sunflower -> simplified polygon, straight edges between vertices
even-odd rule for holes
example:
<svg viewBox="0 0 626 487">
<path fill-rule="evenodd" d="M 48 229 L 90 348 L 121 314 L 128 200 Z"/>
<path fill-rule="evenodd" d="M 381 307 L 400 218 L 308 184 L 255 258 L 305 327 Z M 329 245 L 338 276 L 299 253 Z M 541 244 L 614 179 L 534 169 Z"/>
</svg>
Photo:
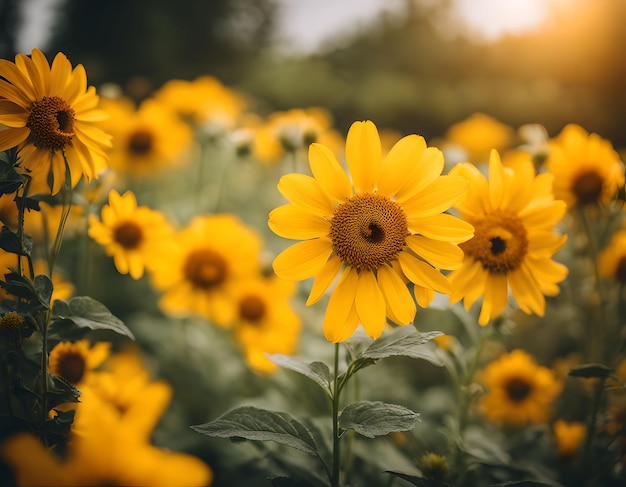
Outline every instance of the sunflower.
<svg viewBox="0 0 626 487">
<path fill-rule="evenodd" d="M 107 254 L 113 257 L 116 268 L 121 274 L 128 274 L 134 279 L 138 279 L 143 276 L 145 268 L 162 257 L 169 246 L 174 232 L 162 213 L 145 206 L 137 206 L 136 196 L 130 190 L 121 195 L 115 190 L 111 190 L 109 194 L 109 204 L 103 206 L 100 220 L 94 215 L 90 215 L 88 235 L 98 243 L 104 246 Z"/>
<path fill-rule="evenodd" d="M 607 204 L 612 200 L 618 191 L 624 184 L 624 166 L 619 155 L 613 148 L 610 142 L 593 133 L 590 134 L 577 124 L 567 124 L 557 137 L 548 141 L 548 155 L 544 165 L 554 176 L 554 191 L 556 197 L 565 201 L 569 207 Z"/>
<path fill-rule="evenodd" d="M 346 144 L 346 159 L 352 177 L 351 181 L 330 149 L 320 144 L 312 144 L 309 149 L 309 161 L 313 177 L 300 174 L 289 174 L 281 178 L 277 188 L 291 202 L 270 212 L 269 226 L 278 236 L 302 241 L 288 248 L 277 256 L 273 263 L 274 271 L 279 277 L 289 280 L 302 280 L 316 276 L 306 305 L 312 305 L 323 296 L 337 276 L 342 275 L 330 298 L 324 320 L 324 334 L 330 342 L 340 342 L 350 338 L 360 321 L 369 337 L 375 338 L 381 335 L 389 318 L 397 324 L 407 324 L 413 321 L 416 311 L 415 303 L 406 284 L 410 280 L 414 285 L 415 298 L 421 306 L 428 306 L 436 291 L 446 293 L 450 291 L 449 282 L 437 269 L 453 269 L 461 264 L 463 254 L 457 244 L 472 237 L 472 227 L 454 216 L 442 213 L 459 201 L 467 192 L 467 182 L 460 176 L 440 176 L 444 164 L 442 152 L 435 148 L 427 148 L 424 139 L 416 135 L 404 136 L 383 159 L 377 128 L 371 121 L 353 123 L 348 133 Z"/>
<path fill-rule="evenodd" d="M 102 365 L 109 355 L 111 344 L 107 342 L 98 342 L 93 345 L 86 339 L 73 342 L 61 342 L 54 346 L 50 352 L 49 357 L 49 372 L 66 380 L 78 388 L 89 382 L 90 375 L 96 369 Z"/>
<path fill-rule="evenodd" d="M 584 440 L 586 433 L 586 424 L 579 422 L 569 422 L 559 419 L 554 422 L 553 427 L 554 438 L 556 445 L 557 451 L 560 456 L 569 457 L 573 456 L 578 450 Z"/>
<path fill-rule="evenodd" d="M 467 311 L 483 295 L 483 299 L 478 323 L 484 325 L 501 314 L 507 305 L 509 287 L 520 308 L 525 312 L 543 316 L 546 304 L 544 295 L 553 296 L 559 293 L 558 283 L 567 276 L 568 270 L 565 266 L 552 260 L 552 256 L 566 242 L 566 235 L 560 236 L 555 233 L 554 226 L 565 215 L 566 207 L 563 201 L 554 200 L 552 193 L 552 175 L 545 173 L 537 176 L 529 156 L 526 164 L 516 164 L 516 170 L 503 167 L 498 152 L 494 150 L 491 154 L 489 164 L 489 180 L 471 163 L 457 164 L 450 173 L 469 179 L 470 188 L 466 199 L 456 207 L 462 218 L 474 226 L 475 236 L 470 240 L 460 245 L 466 255 L 461 267 L 450 274 L 452 290 L 450 300 L 454 303 L 463 299 Z"/>
<path fill-rule="evenodd" d="M 301 326 L 301 322 L 298 314 L 294 312 L 289 302 L 295 291 L 295 283 L 278 279 L 274 277 L 270 278 L 257 277 L 244 282 L 237 286 L 234 294 L 238 311 L 234 327 L 236 340 L 243 347 L 248 365 L 254 370 L 267 373 L 274 371 L 277 366 L 264 355 L 268 353 L 291 354 L 295 351 Z"/>
<path fill-rule="evenodd" d="M 482 381 L 489 392 L 482 398 L 481 405 L 483 412 L 490 421 L 503 424 L 520 425 L 526 423 L 544 423 L 548 419 L 551 405 L 562 390 L 562 385 L 555 377 L 554 373 L 550 369 L 537 364 L 533 357 L 523 350 L 518 349 L 502 356 L 487 366 L 482 373 Z"/>
<path fill-rule="evenodd" d="M 178 163 L 185 161 L 192 146 L 192 132 L 189 126 L 179 119 L 175 112 L 167 106 L 152 99 L 147 99 L 138 108 L 128 99 L 107 99 L 103 98 L 100 105 L 109 115 L 108 119 L 102 123 L 102 128 L 113 135 L 113 146 L 109 153 L 111 168 L 121 174 L 145 176 Z"/>
<path fill-rule="evenodd" d="M 107 159 L 105 148 L 110 146 L 110 136 L 93 124 L 105 118 L 105 114 L 97 108 L 98 98 L 93 87 L 87 88 L 87 80 L 84 67 L 79 64 L 73 69 L 67 57 L 61 52 L 56 55 L 51 66 L 40 49 L 33 49 L 31 57 L 19 53 L 15 58 L 15 63 L 2 59 L 0 63 L 0 102 L 0 124 L 8 127 L 0 132 L 0 152 L 16 146 L 22 161 L 21 166 L 32 178 L 31 193 L 57 193 L 62 188 L 65 177 L 65 159 L 69 165 L 72 186 L 76 185 L 83 175 L 87 181 L 98 177 L 99 173 L 106 168 Z"/>
<path fill-rule="evenodd" d="M 158 259 L 151 271 L 153 285 L 158 291 L 163 292 L 159 304 L 162 310 L 168 315 L 179 316 L 193 315 L 203 317 L 221 326 L 231 326 L 237 314 L 236 304 L 232 296 L 232 288 L 241 280 L 256 274 L 259 270 L 259 259 L 262 242 L 256 232 L 241 222 L 236 216 L 228 214 L 195 216 L 187 227 L 180 230 L 174 239 L 174 243 L 166 258 Z"/>
<path fill-rule="evenodd" d="M 622 286 L 626 286 L 626 230 L 619 230 L 613 234 L 609 243 L 605 249 L 599 254 L 599 272 L 602 277 L 607 277 L 613 279 Z"/>
</svg>

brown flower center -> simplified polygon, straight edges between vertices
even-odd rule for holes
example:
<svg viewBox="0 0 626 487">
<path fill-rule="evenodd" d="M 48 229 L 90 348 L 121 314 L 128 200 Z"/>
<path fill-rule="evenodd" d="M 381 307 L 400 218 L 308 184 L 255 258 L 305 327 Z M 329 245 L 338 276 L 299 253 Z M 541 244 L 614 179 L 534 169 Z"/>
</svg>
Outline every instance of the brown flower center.
<svg viewBox="0 0 626 487">
<path fill-rule="evenodd" d="M 133 154 L 139 156 L 145 155 L 151 152 L 154 142 L 153 134 L 146 130 L 136 130 L 131 136 L 128 141 L 128 151 Z"/>
<path fill-rule="evenodd" d="M 246 295 L 239 303 L 239 315 L 244 320 L 252 322 L 258 322 L 265 316 L 266 310 L 266 305 L 263 299 L 255 295 Z"/>
<path fill-rule="evenodd" d="M 127 221 L 119 224 L 115 227 L 113 234 L 114 240 L 124 248 L 129 250 L 137 248 L 143 239 L 143 233 L 141 228 L 135 222 Z"/>
<path fill-rule="evenodd" d="M 78 384 L 82 379 L 86 368 L 85 359 L 81 354 L 73 352 L 69 352 L 60 357 L 57 367 L 57 375 L 59 375 L 72 384 Z"/>
<path fill-rule="evenodd" d="M 61 98 L 57 96 L 43 97 L 42 100 L 33 102 L 26 124 L 31 132 L 31 137 L 35 146 L 44 149 L 59 150 L 71 143 L 72 138 L 75 134 L 74 130 L 75 116 L 75 112 L 73 108 Z"/>
<path fill-rule="evenodd" d="M 359 270 L 374 270 L 396 259 L 405 244 L 405 240 L 408 233 L 407 219 L 403 210 L 399 204 L 382 195 L 367 193 L 361 193 L 353 196 L 337 207 L 330 222 L 330 236 L 333 249 L 342 262 Z"/>
<path fill-rule="evenodd" d="M 475 237 L 459 245 L 467 255 L 481 262 L 484 269 L 492 273 L 505 273 L 516 269 L 522 263 L 527 251 L 528 245 L 527 232 L 522 222 L 517 216 L 498 211 L 494 211 L 479 221 L 472 223 L 475 229 Z"/>
<path fill-rule="evenodd" d="M 530 393 L 532 389 L 531 385 L 525 380 L 521 378 L 512 378 L 506 383 L 505 388 L 508 398 L 515 402 L 522 402 Z"/>
<path fill-rule="evenodd" d="M 25 320 L 23 316 L 15 311 L 12 311 L 5 314 L 0 320 L 0 330 L 8 332 L 14 332 L 19 330 L 25 325 Z"/>
<path fill-rule="evenodd" d="M 574 180 L 572 186 L 572 190 L 579 205 L 597 204 L 601 197 L 603 186 L 603 177 L 595 171 L 593 171 L 584 172 L 578 175 Z"/>
<path fill-rule="evenodd" d="M 217 253 L 209 249 L 201 249 L 193 251 L 189 254 L 184 265 L 183 271 L 185 276 L 195 287 L 206 290 L 210 289 L 219 285 L 224 282 L 227 276 L 228 268 L 227 264 L 223 257 Z"/>
</svg>

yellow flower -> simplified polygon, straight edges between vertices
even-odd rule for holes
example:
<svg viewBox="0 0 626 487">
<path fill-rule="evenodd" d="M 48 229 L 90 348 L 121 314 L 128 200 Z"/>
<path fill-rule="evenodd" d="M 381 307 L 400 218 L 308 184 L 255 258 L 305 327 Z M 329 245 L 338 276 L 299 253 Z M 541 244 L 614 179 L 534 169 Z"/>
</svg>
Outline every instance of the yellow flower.
<svg viewBox="0 0 626 487">
<path fill-rule="evenodd" d="M 487 394 L 482 398 L 481 404 L 483 412 L 490 421 L 505 424 L 519 425 L 527 423 L 541 423 L 546 422 L 549 416 L 551 405 L 562 389 L 562 385 L 555 377 L 550 369 L 537 364 L 533 357 L 523 350 L 516 350 L 504 355 L 487 366 L 482 373 L 482 381 L 488 390 Z"/>
<path fill-rule="evenodd" d="M 307 302 L 309 306 L 321 298 L 339 274 L 340 278 L 330 297 L 324 320 L 324 334 L 330 342 L 340 342 L 350 338 L 360 321 L 369 337 L 376 338 L 382 334 L 388 318 L 398 324 L 407 324 L 413 321 L 416 311 L 415 303 L 406 285 L 407 280 L 413 282 L 416 301 L 423 307 L 427 306 L 437 292 L 450 293 L 449 282 L 437 269 L 452 269 L 460 265 L 463 255 L 457 244 L 471 237 L 472 227 L 451 215 L 442 213 L 459 201 L 467 192 L 467 182 L 461 177 L 440 175 L 444 164 L 442 152 L 435 148 L 427 148 L 423 138 L 413 134 L 402 138 L 383 159 L 377 129 L 371 121 L 354 123 L 349 130 L 346 145 L 346 157 L 352 180 L 347 175 L 331 150 L 320 144 L 312 144 L 309 149 L 309 163 L 314 178 L 301 174 L 289 174 L 281 178 L 277 188 L 291 202 L 270 212 L 269 225 L 278 236 L 296 240 L 306 240 L 288 248 L 275 258 L 273 267 L 279 277 L 289 280 L 302 280 L 316 276 Z"/>
<path fill-rule="evenodd" d="M 49 356 L 49 372 L 65 379 L 79 389 L 84 385 L 89 383 L 92 372 L 100 366 L 109 356 L 111 344 L 107 342 L 97 342 L 92 346 L 87 338 L 73 342 L 60 342 L 51 349 Z"/>
<path fill-rule="evenodd" d="M 295 351 L 301 326 L 300 318 L 291 307 L 289 302 L 295 291 L 295 283 L 274 278 L 264 278 L 260 277 L 243 282 L 237 286 L 234 293 L 238 311 L 235 324 L 235 336 L 238 342 L 244 349 L 248 365 L 254 370 L 267 373 L 275 371 L 276 365 L 267 358 L 264 354 L 291 354 Z"/>
<path fill-rule="evenodd" d="M 100 105 L 110 116 L 101 126 L 113 135 L 113 146 L 109 153 L 111 169 L 123 174 L 146 176 L 162 169 L 184 161 L 192 146 L 192 133 L 190 127 L 182 121 L 178 117 L 169 107 L 152 99 L 147 99 L 137 108 L 128 99 L 107 99 L 103 98 Z"/>
<path fill-rule="evenodd" d="M 552 193 L 552 175 L 545 173 L 536 176 L 532 163 L 528 160 L 526 165 L 518 164 L 515 171 L 502 166 L 499 154 L 494 150 L 491 154 L 489 166 L 489 181 L 474 165 L 467 163 L 457 164 L 450 173 L 463 176 L 469 180 L 470 188 L 466 199 L 457 206 L 461 217 L 473 225 L 475 230 L 474 238 L 460 245 L 466 255 L 461 268 L 452 272 L 450 278 L 452 289 L 451 302 L 457 302 L 463 299 L 467 311 L 483 295 L 483 301 L 478 321 L 482 326 L 500 315 L 507 305 L 509 287 L 519 307 L 528 314 L 533 313 L 542 316 L 545 310 L 545 295 L 552 296 L 559 294 L 558 283 L 567 276 L 568 271 L 565 266 L 552 260 L 552 256 L 566 242 L 566 237 L 555 234 L 554 227 L 566 211 L 565 203 L 554 199 Z"/>
<path fill-rule="evenodd" d="M 491 150 L 494 149 L 501 151 L 511 146 L 515 136 L 514 130 L 509 126 L 500 122 L 491 116 L 481 113 L 475 113 L 464 120 L 454 124 L 448 129 L 445 135 L 445 144 L 460 147 L 466 152 L 467 160 L 474 163 L 485 161 L 489 156 Z"/>
<path fill-rule="evenodd" d="M 556 443 L 557 451 L 561 456 L 571 456 L 575 454 L 585 438 L 586 432 L 586 426 L 584 423 L 576 422 L 569 423 L 559 419 L 554 422 L 553 426 L 553 430 Z"/>
<path fill-rule="evenodd" d="M 222 326 L 231 326 L 237 313 L 232 291 L 237 282 L 258 272 L 261 241 L 257 234 L 233 215 L 224 215 L 197 216 L 175 236 L 173 247 L 166 257 L 158 260 L 151 272 L 152 281 L 156 289 L 164 293 L 159 302 L 161 308 L 166 314 L 175 316 L 196 315 Z"/>
<path fill-rule="evenodd" d="M 109 194 L 109 204 L 103 206 L 100 220 L 94 215 L 90 215 L 88 235 L 98 243 L 104 246 L 107 254 L 113 257 L 116 268 L 121 274 L 129 274 L 134 280 L 142 277 L 146 268 L 156 261 L 164 258 L 164 253 L 170 247 L 174 232 L 165 218 L 163 214 L 146 206 L 137 206 L 136 196 L 129 190 L 122 195 L 112 189 Z"/>
<path fill-rule="evenodd" d="M 624 186 L 624 165 L 620 159 L 619 155 L 613 148 L 610 142 L 593 133 L 591 135 L 581 127 L 574 124 L 566 125 L 557 137 L 548 141 L 548 156 L 545 162 L 545 166 L 554 176 L 554 191 L 556 197 L 565 201 L 569 207 L 606 204 L 614 198 L 619 188 Z"/>
<path fill-rule="evenodd" d="M 0 63 L 0 105 L 0 125 L 6 125 L 6 129 L 0 131 L 0 152 L 16 146 L 23 160 L 22 167 L 32 176 L 31 193 L 45 192 L 55 194 L 60 190 L 65 179 L 64 156 L 69 164 L 72 186 L 76 185 L 83 175 L 88 182 L 106 168 L 107 157 L 104 149 L 110 145 L 110 137 L 93 124 L 104 118 L 104 113 L 97 109 L 98 98 L 93 87 L 87 88 L 87 80 L 84 68 L 80 63 L 73 69 L 65 54 L 57 53 L 51 66 L 42 52 L 34 48 L 31 57 L 19 53 L 15 58 L 15 63 L 2 59 Z M 53 182 L 48 186 L 49 174 Z"/>
<path fill-rule="evenodd" d="M 63 205 L 57 204 L 51 205 L 43 201 L 39 202 L 40 211 L 29 211 L 25 212 L 24 227 L 26 233 L 33 237 L 34 242 L 52 244 L 59 229 L 60 220 L 63 214 Z M 74 236 L 78 233 L 84 231 L 84 206 L 72 205 L 64 227 L 64 238 L 68 238 Z"/>
<path fill-rule="evenodd" d="M 626 230 L 619 230 L 613 234 L 609 243 L 605 249 L 601 253 L 599 257 L 599 272 L 602 277 L 609 277 L 613 279 L 622 286 L 626 286 Z"/>
</svg>

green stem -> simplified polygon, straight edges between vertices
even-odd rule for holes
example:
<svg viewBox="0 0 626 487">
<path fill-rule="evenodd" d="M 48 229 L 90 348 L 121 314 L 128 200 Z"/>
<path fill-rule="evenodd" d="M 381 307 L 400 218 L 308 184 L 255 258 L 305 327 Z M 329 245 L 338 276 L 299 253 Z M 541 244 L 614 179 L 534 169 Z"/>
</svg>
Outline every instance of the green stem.
<svg viewBox="0 0 626 487">
<path fill-rule="evenodd" d="M 340 441 L 338 417 L 339 409 L 339 393 L 340 393 L 338 381 L 339 355 L 339 343 L 335 344 L 334 365 L 333 395 L 332 400 L 333 439 L 333 457 L 332 472 L 331 487 L 339 487 L 340 483 L 339 479 L 340 473 Z"/>
<path fill-rule="evenodd" d="M 584 444 L 582 451 L 581 468 L 580 474 L 582 481 L 580 485 L 584 486 L 591 466 L 590 467 L 592 441 L 594 436 L 597 419 L 601 405 L 605 382 L 605 378 L 601 378 L 596 385 L 591 413 L 585 437 Z"/>
</svg>

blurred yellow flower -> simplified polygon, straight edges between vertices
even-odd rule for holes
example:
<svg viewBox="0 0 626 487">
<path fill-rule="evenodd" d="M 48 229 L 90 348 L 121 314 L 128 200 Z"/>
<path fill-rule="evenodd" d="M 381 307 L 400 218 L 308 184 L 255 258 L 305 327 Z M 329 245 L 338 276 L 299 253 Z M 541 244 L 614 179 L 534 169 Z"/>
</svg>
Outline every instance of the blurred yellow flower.
<svg viewBox="0 0 626 487">
<path fill-rule="evenodd" d="M 44 243 L 51 245 L 54 240 L 59 229 L 60 222 L 63 212 L 63 205 L 58 204 L 52 205 L 43 201 L 39 202 L 40 211 L 29 211 L 25 212 L 24 221 L 24 231 L 33 238 L 36 243 Z M 68 238 L 74 236 L 78 233 L 84 231 L 84 207 L 79 205 L 72 205 L 64 227 L 64 237 Z"/>
<path fill-rule="evenodd" d="M 613 234 L 609 243 L 605 249 L 599 254 L 599 272 L 601 276 L 611 278 L 621 285 L 626 287 L 626 230 L 619 230 Z"/>
<path fill-rule="evenodd" d="M 167 106 L 181 118 L 207 135 L 218 136 L 234 128 L 245 107 L 245 101 L 242 95 L 224 85 L 214 77 L 206 75 L 199 77 L 192 81 L 174 79 L 167 82 L 154 94 L 154 98 Z"/>
<path fill-rule="evenodd" d="M 585 438 L 586 432 L 586 424 L 579 422 L 569 422 L 559 419 L 554 422 L 553 427 L 554 436 L 556 443 L 557 453 L 562 456 L 571 456 L 575 454 Z"/>
<path fill-rule="evenodd" d="M 61 52 L 56 55 L 51 66 L 40 49 L 33 49 L 31 57 L 21 54 L 16 55 L 14 64 L 4 59 L 0 59 L 0 124 L 7 127 L 0 131 L 0 152 L 16 146 L 23 161 L 21 165 L 33 179 L 29 193 L 57 193 L 62 187 L 65 177 L 65 157 L 70 169 L 72 186 L 76 185 L 83 175 L 88 182 L 106 168 L 107 157 L 104 149 L 110 146 L 110 136 L 93 124 L 105 118 L 105 113 L 97 109 L 98 99 L 94 87 L 87 87 L 87 77 L 83 66 L 79 64 L 73 69 L 67 57 Z M 51 185 L 47 183 L 51 176 Z"/>
<path fill-rule="evenodd" d="M 121 195 L 115 190 L 111 190 L 109 194 L 109 204 L 103 206 L 101 213 L 101 221 L 96 215 L 90 215 L 88 234 L 98 243 L 104 246 L 107 255 L 112 256 L 117 270 L 122 274 L 129 274 L 134 280 L 142 277 L 145 269 L 164 256 L 171 245 L 174 231 L 163 214 L 146 206 L 137 206 L 136 196 L 130 190 Z"/>
<path fill-rule="evenodd" d="M 548 141 L 548 155 L 544 165 L 554 176 L 554 191 L 556 197 L 565 201 L 570 209 L 575 206 L 598 205 L 607 204 L 615 197 L 617 192 L 624 184 L 624 166 L 619 155 L 613 148 L 610 142 L 593 133 L 590 134 L 577 124 L 567 124 L 557 137 Z"/>
<path fill-rule="evenodd" d="M 325 110 L 320 108 L 313 107 L 306 109 L 293 109 L 282 112 L 276 112 L 270 115 L 264 124 L 260 125 L 256 130 L 253 150 L 254 154 L 261 162 L 270 163 L 279 161 L 288 153 L 294 153 L 308 148 L 311 143 L 320 143 L 328 147 L 337 155 L 343 148 L 341 137 L 332 127 L 332 116 Z"/>
<path fill-rule="evenodd" d="M 450 126 L 445 135 L 443 145 L 448 145 L 457 146 L 465 151 L 467 157 L 467 161 L 474 163 L 485 162 L 488 158 L 491 150 L 494 149 L 501 151 L 510 147 L 514 140 L 515 136 L 515 132 L 512 127 L 502 123 L 490 116 L 482 113 L 475 113 L 467 118 Z"/>
<path fill-rule="evenodd" d="M 465 200 L 456 207 L 463 218 L 475 227 L 475 236 L 460 246 L 466 254 L 461 268 L 452 272 L 450 278 L 452 289 L 451 302 L 457 302 L 463 299 L 466 311 L 483 295 L 483 299 L 478 322 L 482 325 L 501 315 L 507 305 L 509 287 L 519 307 L 525 312 L 543 316 L 545 309 L 545 295 L 554 296 L 560 292 L 557 284 L 567 276 L 568 270 L 565 266 L 552 260 L 552 256 L 565 242 L 567 237 L 556 235 L 554 228 L 567 209 L 563 201 L 554 200 L 552 192 L 552 175 L 543 173 L 536 176 L 534 168 L 531 163 L 517 165 L 515 171 L 502 166 L 499 154 L 495 150 L 491 153 L 489 165 L 489 180 L 471 163 L 459 163 L 452 169 L 451 174 L 466 177 L 471 186 Z"/>
<path fill-rule="evenodd" d="M 15 200 L 14 200 L 16 196 L 15 192 L 10 194 L 4 194 L 0 195 L 0 223 L 6 226 L 10 229 L 14 231 L 17 229 L 18 219 L 18 211 L 17 206 Z"/>
<path fill-rule="evenodd" d="M 550 369 L 537 364 L 533 357 L 524 350 L 518 349 L 502 356 L 487 366 L 482 373 L 482 380 L 488 391 L 482 398 L 481 405 L 483 412 L 490 421 L 503 424 L 520 425 L 527 423 L 543 423 L 548 420 L 552 403 L 561 392 L 562 386 Z"/>
<path fill-rule="evenodd" d="M 279 277 L 289 280 L 302 280 L 316 276 L 307 304 L 317 303 L 340 273 L 340 278 L 330 297 L 324 320 L 324 333 L 328 341 L 340 342 L 350 338 L 360 321 L 369 337 L 376 338 L 383 332 L 388 318 L 401 325 L 413 322 L 417 307 L 406 285 L 406 280 L 413 282 L 416 301 L 423 307 L 427 306 L 437 292 L 450 293 L 449 282 L 438 270 L 456 268 L 462 263 L 463 254 L 457 244 L 472 237 L 472 226 L 444 212 L 464 197 L 468 184 L 463 177 L 441 175 L 444 163 L 442 153 L 437 148 L 427 148 L 424 139 L 416 135 L 404 136 L 383 159 L 379 136 L 375 125 L 368 121 L 354 123 L 347 134 L 346 157 L 352 180 L 348 176 L 331 150 L 320 144 L 312 144 L 308 152 L 312 177 L 301 174 L 289 174 L 279 179 L 278 190 L 291 202 L 270 212 L 269 226 L 279 236 L 296 240 L 306 240 L 288 248 L 275 258 L 273 267 Z"/>
<path fill-rule="evenodd" d="M 246 360 L 249 366 L 254 370 L 267 373 L 275 371 L 276 365 L 264 355 L 277 353 L 289 355 L 295 352 L 301 327 L 301 321 L 298 315 L 292 308 L 289 301 L 293 297 L 296 287 L 294 282 L 284 281 L 274 277 L 266 278 L 260 277 L 242 282 L 235 288 L 234 295 L 237 304 L 238 314 L 236 318 L 234 330 L 236 339 L 245 351 Z"/>
<path fill-rule="evenodd" d="M 108 119 L 102 123 L 102 127 L 113 135 L 113 145 L 109 153 L 111 168 L 121 174 L 129 174 L 145 176 L 178 163 L 185 161 L 192 147 L 192 132 L 189 126 L 179 119 L 170 107 L 151 99 L 147 99 L 138 107 L 125 98 L 114 99 L 102 98 L 101 106 L 109 115 Z"/>
<path fill-rule="evenodd" d="M 237 315 L 237 306 L 233 298 L 232 291 L 237 282 L 256 274 L 259 269 L 259 258 L 261 247 L 261 240 L 254 230 L 245 225 L 235 215 L 223 214 L 221 215 L 197 216 L 175 236 L 173 247 L 166 256 L 156 260 L 150 272 L 155 289 L 164 293 L 159 302 L 161 309 L 167 314 L 173 316 L 193 315 L 203 317 L 221 326 L 231 326 Z"/>
<path fill-rule="evenodd" d="M 89 384 L 90 376 L 94 370 L 101 366 L 109 356 L 111 344 L 107 342 L 98 342 L 92 345 L 85 339 L 74 342 L 60 342 L 50 350 L 49 359 L 49 373 L 62 377 L 79 389 L 84 385 Z"/>
</svg>

